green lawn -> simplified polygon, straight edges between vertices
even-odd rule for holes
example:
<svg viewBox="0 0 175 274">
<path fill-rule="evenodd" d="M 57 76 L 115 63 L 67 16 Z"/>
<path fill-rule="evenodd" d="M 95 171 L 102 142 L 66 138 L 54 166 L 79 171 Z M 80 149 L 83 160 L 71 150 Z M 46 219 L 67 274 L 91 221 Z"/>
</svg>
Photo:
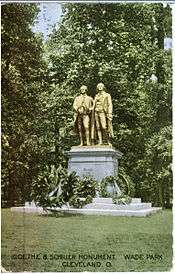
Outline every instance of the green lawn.
<svg viewBox="0 0 175 274">
<path fill-rule="evenodd" d="M 31 214 L 13 213 L 6 209 L 2 210 L 2 264 L 8 271 L 19 272 L 27 271 L 62 272 L 105 271 L 109 272 L 130 271 L 169 271 L 172 266 L 172 212 L 167 210 L 148 217 L 124 217 L 102 216 L 60 216 L 56 217 L 46 216 L 42 216 Z M 60 256 L 70 255 L 73 257 L 66 259 Z M 81 257 L 89 255 L 93 258 L 83 259 Z M 133 255 L 128 260 L 125 255 Z M 91 256 L 98 255 L 97 260 Z M 21 257 L 25 254 L 25 258 Z"/>
</svg>

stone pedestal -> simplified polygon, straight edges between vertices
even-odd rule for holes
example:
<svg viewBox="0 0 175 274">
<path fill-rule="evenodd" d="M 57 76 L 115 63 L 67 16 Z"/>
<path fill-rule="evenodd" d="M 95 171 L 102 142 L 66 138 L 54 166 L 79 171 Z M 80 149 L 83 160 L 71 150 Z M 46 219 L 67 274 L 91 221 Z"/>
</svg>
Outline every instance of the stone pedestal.
<svg viewBox="0 0 175 274">
<path fill-rule="evenodd" d="M 87 176 L 92 176 L 99 182 L 107 176 L 118 176 L 118 159 L 122 158 L 122 153 L 109 146 L 87 146 L 85 147 L 72 147 L 68 154 L 69 158 L 68 167 L 68 173 L 75 171 L 80 177 Z M 65 213 L 75 214 L 98 215 L 126 216 L 136 216 L 140 217 L 149 215 L 158 212 L 162 208 L 152 207 L 151 203 L 142 203 L 140 198 L 132 198 L 131 204 L 123 205 L 118 205 L 114 204 L 112 198 L 99 198 L 97 192 L 97 197 L 93 199 L 92 203 L 86 205 L 82 208 L 78 208 L 70 207 L 68 204 L 63 206 L 60 208 L 48 208 L 47 211 L 53 211 Z M 20 212 L 31 213 L 35 212 L 45 214 L 42 208 L 36 206 L 32 203 L 26 203 L 24 207 L 17 208 L 14 207 L 10 210 Z M 119 193 L 120 191 L 117 185 L 116 188 L 116 192 Z M 110 193 L 112 192 L 108 190 Z"/>
<path fill-rule="evenodd" d="M 68 172 L 72 172 L 74 171 L 81 177 L 86 176 L 90 176 L 94 177 L 97 181 L 101 181 L 104 177 L 109 176 L 117 176 L 118 172 L 118 159 L 122 158 L 122 153 L 119 151 L 111 147 L 106 145 L 107 146 L 96 146 L 72 147 L 70 151 L 71 152 L 68 152 L 69 159 L 68 164 Z"/>
</svg>

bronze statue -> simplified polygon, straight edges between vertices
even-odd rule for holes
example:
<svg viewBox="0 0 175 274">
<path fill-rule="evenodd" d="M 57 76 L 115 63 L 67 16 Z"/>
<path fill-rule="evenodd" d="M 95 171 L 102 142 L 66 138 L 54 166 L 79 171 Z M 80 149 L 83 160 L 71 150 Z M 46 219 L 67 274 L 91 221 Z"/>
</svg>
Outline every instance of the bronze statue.
<svg viewBox="0 0 175 274">
<path fill-rule="evenodd" d="M 94 107 L 93 105 L 95 116 L 95 125 L 97 132 L 98 140 L 99 140 L 98 144 L 101 145 L 105 143 L 106 143 L 111 146 L 110 139 L 112 137 L 113 137 L 112 117 L 112 111 L 113 109 L 111 97 L 109 93 L 107 93 L 105 87 L 103 83 L 99 83 L 97 86 L 96 91 L 97 93 L 94 100 Z M 92 136 L 94 133 L 94 131 L 92 129 Z M 93 140 L 93 136 L 92 137 Z"/>
<path fill-rule="evenodd" d="M 79 132 L 80 140 L 80 146 L 82 146 L 85 144 L 84 142 L 86 139 L 86 144 L 87 146 L 91 145 L 90 140 L 90 126 L 91 114 L 93 106 L 93 99 L 89 96 L 87 94 L 88 89 L 87 86 L 83 85 L 82 87 L 81 85 L 80 92 L 81 94 L 75 98 L 73 105 L 74 113 L 74 118 L 75 130 L 78 134 Z"/>
<path fill-rule="evenodd" d="M 109 93 L 107 93 L 105 87 L 103 83 L 98 83 L 96 90 L 97 93 L 94 100 L 89 96 L 87 94 L 88 89 L 87 86 L 81 86 L 80 91 L 81 94 L 75 98 L 73 105 L 74 113 L 74 119 L 75 131 L 79 134 L 80 138 L 80 146 L 85 145 L 85 140 L 87 146 L 94 145 L 98 137 L 98 144 L 101 145 L 106 144 L 111 145 L 110 140 L 113 136 L 112 117 L 112 111 L 113 109 L 111 97 Z"/>
</svg>

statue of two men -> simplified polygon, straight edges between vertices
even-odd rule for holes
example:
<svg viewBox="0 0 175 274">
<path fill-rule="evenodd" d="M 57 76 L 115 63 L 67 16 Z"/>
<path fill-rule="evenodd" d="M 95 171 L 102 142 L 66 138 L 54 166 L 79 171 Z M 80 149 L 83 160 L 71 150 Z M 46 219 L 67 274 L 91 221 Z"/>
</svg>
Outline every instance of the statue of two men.
<svg viewBox="0 0 175 274">
<path fill-rule="evenodd" d="M 80 89 L 80 95 L 75 98 L 73 106 L 74 111 L 74 115 L 75 131 L 79 133 L 80 139 L 80 146 L 87 145 L 94 145 L 97 138 L 98 138 L 98 144 L 101 145 L 106 144 L 110 145 L 110 140 L 113 136 L 112 117 L 112 102 L 110 94 L 106 92 L 105 86 L 102 82 L 97 85 L 96 91 L 97 93 L 94 99 L 86 94 L 88 91 L 87 86 L 83 85 Z"/>
</svg>

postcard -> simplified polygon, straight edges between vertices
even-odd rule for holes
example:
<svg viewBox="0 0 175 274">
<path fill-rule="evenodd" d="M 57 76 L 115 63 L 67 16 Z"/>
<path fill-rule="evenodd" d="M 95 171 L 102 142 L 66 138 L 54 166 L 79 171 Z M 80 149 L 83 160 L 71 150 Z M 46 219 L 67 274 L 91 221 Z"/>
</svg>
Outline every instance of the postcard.
<svg viewBox="0 0 175 274">
<path fill-rule="evenodd" d="M 172 165 L 172 55 L 173 33 L 172 14 L 175 8 L 172 1 L 1 1 L 1 23 L 2 51 L 1 64 L 2 86 L 2 162 L 1 189 L 2 242 L 1 246 L 2 258 L 2 272 L 165 272 L 170 272 L 173 268 L 173 192 Z"/>
</svg>

